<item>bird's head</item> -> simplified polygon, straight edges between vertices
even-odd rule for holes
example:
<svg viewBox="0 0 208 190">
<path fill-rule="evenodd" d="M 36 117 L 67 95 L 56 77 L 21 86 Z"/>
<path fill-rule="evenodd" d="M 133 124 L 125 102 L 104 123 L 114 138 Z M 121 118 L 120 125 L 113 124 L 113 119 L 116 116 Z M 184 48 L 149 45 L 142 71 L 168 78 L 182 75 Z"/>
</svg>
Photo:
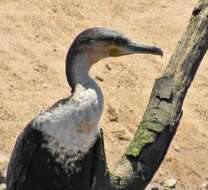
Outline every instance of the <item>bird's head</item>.
<svg viewBox="0 0 208 190">
<path fill-rule="evenodd" d="M 162 56 L 163 53 L 161 49 L 155 46 L 150 46 L 133 42 L 122 34 L 121 33 L 104 28 L 91 28 L 82 32 L 76 37 L 71 46 L 68 52 L 66 60 L 66 74 L 69 85 L 72 87 L 72 92 L 76 83 L 85 83 L 82 81 L 86 80 L 86 75 L 88 78 L 88 72 L 92 65 L 102 59 L 109 57 L 117 57 L 119 56 L 140 53 L 149 54 L 153 54 Z"/>
<path fill-rule="evenodd" d="M 91 64 L 92 63 L 94 63 L 104 58 L 109 57 L 116 57 L 124 55 L 135 54 L 139 53 L 148 54 L 153 54 L 162 56 L 163 54 L 162 50 L 159 48 L 155 46 L 151 46 L 138 43 L 132 41 L 119 32 L 114 31 L 104 28 L 91 28 L 84 31 L 77 36 L 73 43 L 71 47 L 72 52 L 69 53 L 78 54 L 85 53 L 89 56 Z"/>
</svg>

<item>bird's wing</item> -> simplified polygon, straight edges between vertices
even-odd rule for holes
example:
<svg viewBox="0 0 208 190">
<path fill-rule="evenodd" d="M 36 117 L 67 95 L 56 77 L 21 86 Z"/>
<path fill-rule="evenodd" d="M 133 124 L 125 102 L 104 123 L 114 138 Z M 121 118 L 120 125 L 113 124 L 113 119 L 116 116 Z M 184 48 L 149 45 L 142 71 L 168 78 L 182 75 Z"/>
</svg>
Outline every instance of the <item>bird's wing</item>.
<svg viewBox="0 0 208 190">
<path fill-rule="evenodd" d="M 21 189 L 21 187 L 25 182 L 27 180 L 27 176 L 30 169 L 31 164 L 33 163 L 33 159 L 38 151 L 40 147 L 43 143 L 44 142 L 44 138 L 42 132 L 36 129 L 36 125 L 35 127 L 34 124 L 35 119 L 34 119 L 26 126 L 20 135 L 17 139 L 15 146 L 12 152 L 11 158 L 8 166 L 7 175 L 7 190 L 14 190 L 14 186 L 17 190 Z M 68 96 L 70 97 L 60 100 L 46 110 L 48 112 L 52 111 L 54 109 L 70 100 L 71 96 Z"/>
<path fill-rule="evenodd" d="M 7 190 L 44 190 L 49 189 L 58 190 L 63 189 L 61 190 L 89 189 L 92 185 L 94 173 L 92 166 L 94 161 L 94 147 L 91 148 L 82 158 L 78 160 L 73 162 L 73 166 L 70 162 L 71 158 L 71 153 L 68 152 L 64 153 L 64 159 L 62 163 L 57 162 L 56 157 L 59 153 L 54 154 L 56 155 L 51 155 L 51 152 L 44 146 L 46 142 L 45 137 L 42 131 L 38 130 L 38 126 L 33 120 L 25 127 L 23 131 L 18 138 L 16 144 L 12 153 L 10 161 L 8 166 L 7 179 Z M 47 111 L 50 111 L 58 106 L 67 102 L 71 98 L 68 98 L 58 102 L 48 109 Z"/>
<path fill-rule="evenodd" d="M 8 166 L 7 175 L 7 190 L 21 189 L 22 184 L 24 184 L 27 178 L 27 174 L 29 170 L 30 166 L 33 161 L 33 157 L 43 141 L 43 137 L 39 131 L 35 130 L 31 127 L 33 123 L 33 121 L 26 126 L 26 127 L 20 135 L 17 140 L 11 156 L 11 158 Z"/>
</svg>

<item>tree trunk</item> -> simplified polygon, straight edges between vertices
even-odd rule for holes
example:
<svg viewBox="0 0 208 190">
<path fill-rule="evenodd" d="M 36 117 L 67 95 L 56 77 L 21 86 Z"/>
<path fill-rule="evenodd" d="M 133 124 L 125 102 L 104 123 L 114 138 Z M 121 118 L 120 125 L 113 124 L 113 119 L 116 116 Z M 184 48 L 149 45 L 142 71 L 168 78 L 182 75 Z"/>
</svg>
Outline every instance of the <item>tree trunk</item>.
<svg viewBox="0 0 208 190">
<path fill-rule="evenodd" d="M 178 44 L 175 51 L 172 56 L 166 69 L 160 78 L 156 79 L 148 105 L 134 137 L 126 151 L 111 173 L 108 170 L 105 157 L 102 132 L 96 147 L 95 166 L 97 171 L 96 176 L 96 181 L 94 185 L 94 189 L 99 190 L 142 190 L 147 186 L 163 160 L 166 153 L 178 127 L 182 114 L 182 107 L 184 99 L 203 57 L 207 51 L 208 43 L 208 0 L 200 0 L 196 7 L 194 8 L 190 22 L 186 30 Z"/>
</svg>

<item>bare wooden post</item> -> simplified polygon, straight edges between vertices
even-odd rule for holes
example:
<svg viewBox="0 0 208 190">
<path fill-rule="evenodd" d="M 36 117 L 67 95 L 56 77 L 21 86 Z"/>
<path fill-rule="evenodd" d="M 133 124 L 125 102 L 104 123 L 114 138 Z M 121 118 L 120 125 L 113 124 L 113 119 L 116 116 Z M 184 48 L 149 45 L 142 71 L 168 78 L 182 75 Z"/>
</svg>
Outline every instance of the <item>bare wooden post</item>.
<svg viewBox="0 0 208 190">
<path fill-rule="evenodd" d="M 136 133 L 127 150 L 111 173 L 108 171 L 104 154 L 103 137 L 101 136 L 97 146 L 97 182 L 94 189 L 104 190 L 143 190 L 150 181 L 161 163 L 176 132 L 182 113 L 182 107 L 184 99 L 203 57 L 207 51 L 208 43 L 208 0 L 200 0 L 199 2 L 193 11 L 190 22 L 186 30 L 178 44 L 175 51 L 172 56 L 168 65 L 161 77 L 156 80 L 152 92 L 147 108 Z"/>
</svg>

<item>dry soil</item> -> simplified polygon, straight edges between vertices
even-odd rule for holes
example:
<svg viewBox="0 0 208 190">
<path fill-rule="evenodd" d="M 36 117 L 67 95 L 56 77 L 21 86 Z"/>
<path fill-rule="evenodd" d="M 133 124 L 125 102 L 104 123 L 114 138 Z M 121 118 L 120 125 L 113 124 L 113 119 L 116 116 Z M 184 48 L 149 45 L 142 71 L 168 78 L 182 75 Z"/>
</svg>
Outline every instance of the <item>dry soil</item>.
<svg viewBox="0 0 208 190">
<path fill-rule="evenodd" d="M 146 107 L 155 78 L 160 76 L 188 23 L 193 9 L 197 1 L 193 0 L 104 0 L 0 0 L 0 7 L 0 155 L 9 156 L 17 137 L 25 125 L 41 111 L 51 105 L 56 101 L 69 95 L 70 91 L 65 78 L 65 56 L 72 41 L 79 32 L 89 27 L 98 26 L 107 27 L 121 32 L 136 41 L 149 44 L 158 45 L 164 50 L 164 58 L 147 55 L 136 55 L 107 59 L 100 62 L 92 69 L 92 75 L 102 88 L 105 98 L 105 110 L 100 125 L 104 130 L 107 156 L 110 167 L 118 160 L 134 133 Z M 206 55 L 186 98 L 183 109 L 184 113 L 177 133 L 162 165 L 153 180 L 159 182 L 172 177 L 177 180 L 177 189 L 199 189 L 202 183 L 208 181 L 208 75 L 208 59 Z M 102 81 L 97 79 L 102 77 Z"/>
</svg>

